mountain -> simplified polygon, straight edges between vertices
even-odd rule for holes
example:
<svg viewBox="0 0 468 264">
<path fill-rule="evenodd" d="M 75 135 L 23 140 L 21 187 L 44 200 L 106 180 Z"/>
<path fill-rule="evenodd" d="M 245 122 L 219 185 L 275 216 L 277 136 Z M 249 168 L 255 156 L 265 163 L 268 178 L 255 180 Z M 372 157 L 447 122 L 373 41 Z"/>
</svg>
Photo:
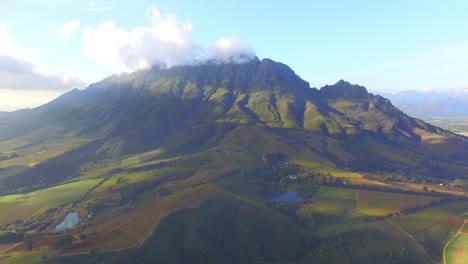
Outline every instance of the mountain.
<svg viewBox="0 0 468 264">
<path fill-rule="evenodd" d="M 442 117 L 440 118 L 467 117 L 468 115 L 468 94 L 464 93 L 435 92 L 402 91 L 403 92 L 391 93 L 382 93 L 382 95 L 389 99 L 401 110 L 410 115 L 426 120 L 428 119 Z"/>
<path fill-rule="evenodd" d="M 23 168 L 20 174 L 12 174 L 8 169 L 0 179 L 0 183 L 4 190 L 29 186 L 47 186 L 69 177 L 79 176 L 80 167 L 100 160 L 113 159 L 124 156 L 153 151 L 152 159 L 185 155 L 209 149 L 228 141 L 240 128 L 277 137 L 286 143 L 293 153 L 303 150 L 310 151 L 324 162 L 359 170 L 371 170 L 394 171 L 402 168 L 420 173 L 431 171 L 432 176 L 457 177 L 464 174 L 468 152 L 467 139 L 410 117 L 392 105 L 390 101 L 380 96 L 368 93 L 364 87 L 341 80 L 333 85 L 326 86 L 319 90 L 312 88 L 286 65 L 267 59 L 256 59 L 244 64 L 220 64 L 210 63 L 192 66 L 179 66 L 168 69 L 155 68 L 131 74 L 114 75 L 90 86 L 84 90 L 74 90 L 43 106 L 30 110 L 0 114 L 0 139 L 7 142 L 19 137 L 34 138 L 31 134 L 44 134 L 40 138 L 16 149 L 19 155 L 23 155 L 39 144 L 74 138 L 83 139 L 78 148 L 71 151 L 59 152 L 52 158 L 31 168 Z M 438 163 L 457 164 L 454 166 L 442 166 L 435 170 L 426 164 Z M 74 160 L 72 166 L 64 166 L 62 159 Z"/>
<path fill-rule="evenodd" d="M 286 65 L 267 59 L 255 59 L 242 64 L 212 63 L 164 68 L 156 67 L 130 74 L 113 75 L 82 90 L 75 89 L 47 104 L 36 108 L 0 114 L 0 192 L 0 231 L 8 233 L 0 239 L 42 244 L 37 252 L 45 252 L 42 263 L 312 263 L 317 259 L 325 263 L 383 263 L 423 263 L 429 259 L 441 260 L 441 242 L 428 236 L 417 246 L 386 221 L 398 213 L 398 217 L 444 203 L 461 203 L 450 210 L 464 210 L 463 202 L 451 196 L 463 194 L 459 186 L 448 185 L 458 177 L 462 182 L 468 174 L 468 139 L 409 116 L 394 106 L 389 99 L 368 92 L 365 87 L 342 80 L 319 89 L 313 88 Z M 59 231 L 55 228 L 71 211 L 80 214 L 79 225 L 72 230 Z M 291 189 L 301 196 L 300 202 L 272 202 L 272 197 Z M 451 214 L 444 219 L 455 219 L 441 238 L 446 241 L 460 218 Z M 11 252 L 24 249 L 11 246 Z M 447 189 L 439 184 L 453 186 Z"/>
</svg>

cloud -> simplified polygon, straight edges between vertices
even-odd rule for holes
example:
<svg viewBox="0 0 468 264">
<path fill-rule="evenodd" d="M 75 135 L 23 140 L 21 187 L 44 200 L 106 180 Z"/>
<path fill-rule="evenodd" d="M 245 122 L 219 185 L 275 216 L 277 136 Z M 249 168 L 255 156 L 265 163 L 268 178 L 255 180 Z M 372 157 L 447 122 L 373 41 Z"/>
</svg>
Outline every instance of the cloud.
<svg viewBox="0 0 468 264">
<path fill-rule="evenodd" d="M 90 1 L 84 5 L 84 7 L 87 11 L 94 12 L 98 12 L 112 10 L 114 6 L 117 3 L 115 3 L 111 1 Z"/>
<path fill-rule="evenodd" d="M 66 40 L 70 39 L 73 34 L 74 33 L 79 29 L 80 21 L 80 19 L 75 19 L 66 23 L 62 26 L 57 28 L 57 26 L 55 25 L 51 25 L 49 26 L 49 30 L 55 32 L 61 39 Z"/>
<path fill-rule="evenodd" d="M 0 89 L 17 90 L 44 90 L 65 91 L 75 87 L 82 87 L 86 84 L 77 78 L 75 78 L 68 76 L 63 73 L 35 65 L 31 60 L 31 56 L 26 50 L 12 42 L 9 34 L 5 25 L 0 24 L 0 81 Z"/>
<path fill-rule="evenodd" d="M 27 50 L 20 47 L 14 44 L 13 43 L 10 36 L 5 24 L 0 24 L 0 55 L 7 55 L 16 58 L 16 59 L 26 61 L 31 59 L 31 56 Z"/>
<path fill-rule="evenodd" d="M 237 35 L 233 35 L 229 37 L 223 37 L 217 40 L 212 46 L 210 50 L 209 57 L 221 62 L 225 62 L 244 63 L 252 59 L 255 55 L 254 51 L 249 47 L 244 45 Z"/>
<path fill-rule="evenodd" d="M 146 9 L 145 16 L 150 26 L 136 27 L 130 30 L 118 27 L 114 21 L 107 21 L 95 26 L 89 26 L 84 30 L 83 39 L 83 47 L 85 55 L 95 57 L 99 63 L 111 66 L 116 72 L 132 72 L 137 70 L 146 69 L 156 64 L 169 67 L 177 65 L 187 65 L 199 63 L 209 60 L 220 62 L 235 62 L 242 63 L 255 56 L 253 50 L 245 46 L 236 35 L 221 38 L 207 51 L 202 47 L 194 43 L 192 37 L 194 27 L 190 21 L 179 21 L 174 14 L 162 14 L 154 5 Z"/>
</svg>

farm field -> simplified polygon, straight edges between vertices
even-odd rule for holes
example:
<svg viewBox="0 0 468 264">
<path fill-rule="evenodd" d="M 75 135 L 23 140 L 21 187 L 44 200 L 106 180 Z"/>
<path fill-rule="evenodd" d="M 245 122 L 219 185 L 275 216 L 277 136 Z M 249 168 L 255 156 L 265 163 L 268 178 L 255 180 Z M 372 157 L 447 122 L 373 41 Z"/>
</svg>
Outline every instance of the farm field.
<svg viewBox="0 0 468 264">
<path fill-rule="evenodd" d="M 6 223 L 15 220 L 26 220 L 35 214 L 39 214 L 47 210 L 47 209 L 57 207 L 63 204 L 78 200 L 100 181 L 102 179 L 94 179 L 90 180 L 87 180 L 70 183 L 53 187 L 46 189 L 25 194 L 9 195 L 0 197 L 0 209 L 2 213 L 0 216 L 0 223 Z"/>
<path fill-rule="evenodd" d="M 355 209 L 366 215 L 373 216 L 384 216 L 389 214 L 398 212 L 403 209 L 410 207 L 427 205 L 432 201 L 437 201 L 441 198 L 436 197 L 417 195 L 373 191 L 323 186 L 319 186 L 310 202 L 311 204 L 323 209 L 325 211 L 334 212 L 345 209 Z"/>
<path fill-rule="evenodd" d="M 464 234 L 466 235 L 459 235 L 453 240 L 451 242 L 446 249 L 446 264 L 463 264 L 468 263 L 468 235 Z"/>
<path fill-rule="evenodd" d="M 79 200 L 86 194 L 85 198 L 77 206 L 80 213 L 85 211 L 88 205 L 99 202 L 112 204 L 91 212 L 95 214 L 81 229 L 75 230 L 73 246 L 57 251 L 48 249 L 53 241 L 44 239 L 36 241 L 43 244 L 39 251 L 44 255 L 88 254 L 92 249 L 102 254 L 134 249 L 152 235 L 166 217 L 184 209 L 197 207 L 216 193 L 227 194 L 232 197 L 267 210 L 271 204 L 257 196 L 258 188 L 248 183 L 239 183 L 240 176 L 265 165 L 264 154 L 281 152 L 294 153 L 291 159 L 309 171 L 332 175 L 341 179 L 347 179 L 349 183 L 408 190 L 422 191 L 422 184 L 384 183 L 365 179 L 362 173 L 348 171 L 305 148 L 299 148 L 294 140 L 278 137 L 270 132 L 259 128 L 247 133 L 241 129 L 230 133 L 218 146 L 198 153 L 160 160 L 150 160 L 158 155 L 157 151 L 127 156 L 119 160 L 94 164 L 80 177 L 81 181 L 69 183 L 30 193 L 0 197 L 0 224 L 20 219 L 24 221 L 53 207 Z M 318 186 L 312 196 L 305 201 L 306 210 L 313 212 L 315 224 L 312 232 L 324 238 L 331 234 L 338 234 L 364 228 L 377 229 L 395 238 L 418 259 L 440 259 L 438 253 L 453 233 L 466 209 L 466 203 L 452 203 L 436 206 L 430 210 L 426 209 L 408 216 L 394 216 L 382 222 L 380 217 L 398 212 L 408 207 L 423 206 L 440 199 L 436 197 L 374 191 L 328 186 Z M 36 264 L 38 257 L 34 254 L 18 254 L 25 246 L 20 245 L 11 249 L 11 261 L 18 257 Z M 124 196 L 127 189 L 136 188 L 155 183 L 156 187 L 140 196 Z M 289 181 L 288 186 L 289 191 L 301 191 L 301 181 Z M 329 151 L 341 155 L 337 142 L 331 139 L 328 143 Z M 92 235 L 84 240 L 79 235 Z M 425 256 L 426 252 L 431 252 L 430 256 Z M 456 251 L 460 246 L 454 246 Z"/>
<path fill-rule="evenodd" d="M 424 205 L 433 200 L 437 201 L 441 198 L 426 196 L 348 189 L 324 186 L 319 186 L 307 205 L 315 210 L 316 224 L 318 228 L 317 233 L 321 235 L 334 234 L 338 232 L 347 232 L 361 228 L 373 228 L 378 229 L 393 236 L 419 259 L 423 262 L 430 260 L 438 261 L 442 260 L 442 253 L 444 246 L 457 232 L 463 220 L 460 216 L 465 212 L 467 205 L 466 201 L 453 201 L 448 203 L 427 208 L 412 214 L 392 217 L 386 221 L 367 221 L 366 216 L 385 216 L 390 213 L 395 213 L 409 206 Z"/>
<path fill-rule="evenodd" d="M 5 259 L 0 261 L 0 263 L 5 264 L 17 264 L 21 263 L 22 264 L 29 264 L 38 263 L 42 258 L 49 250 L 46 248 L 42 248 L 40 249 L 28 252 L 17 252 L 12 254 L 12 255 Z"/>
<path fill-rule="evenodd" d="M 414 195 L 394 193 L 379 192 L 364 190 L 359 190 L 357 194 L 358 200 L 356 208 L 363 213 L 374 216 L 384 216 L 390 214 L 396 213 L 405 208 L 410 207 L 426 205 L 433 201 L 437 201 L 441 198 L 426 196 L 418 195 Z"/>
<path fill-rule="evenodd" d="M 416 241 L 429 253 L 433 259 L 438 260 L 442 259 L 442 251 L 447 241 L 455 235 L 463 222 L 464 221 L 455 214 L 432 208 L 429 208 L 407 216 L 399 216 L 392 219 L 394 223 L 413 236 Z"/>
<path fill-rule="evenodd" d="M 121 163 L 122 166 L 126 167 L 128 166 L 137 164 L 141 162 L 141 160 L 139 156 L 133 156 L 122 160 Z"/>
<path fill-rule="evenodd" d="M 310 202 L 311 207 L 314 208 L 314 207 L 325 212 L 334 214 L 347 209 L 355 209 L 356 194 L 357 190 L 351 189 L 338 188 L 323 186 L 319 186 L 316 192 Z"/>
<path fill-rule="evenodd" d="M 42 144 L 21 150 L 16 153 L 20 156 L 19 157 L 11 159 L 0 161 L 0 168 L 11 166 L 29 166 L 31 167 L 37 164 L 60 155 L 64 153 L 72 150 L 91 142 L 91 139 L 81 138 L 75 138 L 67 140 L 54 141 L 49 144 Z M 13 150 L 22 145 L 23 144 L 15 143 Z M 4 147 L 0 148 L 0 152 L 4 152 L 9 149 Z"/>
<path fill-rule="evenodd" d="M 431 208 L 416 213 L 406 216 L 399 216 L 394 218 L 393 222 L 394 222 L 401 227 L 410 234 L 414 235 L 425 232 L 433 228 L 437 228 L 438 225 L 444 225 L 451 229 L 459 227 L 463 220 L 453 214 L 445 212 Z"/>
<path fill-rule="evenodd" d="M 168 215 L 179 210 L 189 208 L 195 206 L 218 190 L 215 186 L 201 186 L 200 187 L 190 188 L 164 198 L 160 198 L 155 200 L 150 200 L 139 205 L 139 207 L 130 211 L 124 211 L 118 216 L 111 219 L 107 219 L 104 224 L 86 229 L 80 232 L 80 234 L 87 234 L 97 232 L 96 236 L 89 239 L 77 241 L 72 247 L 63 250 L 59 253 L 64 255 L 88 252 L 92 249 L 104 251 L 111 251 L 134 247 L 148 236 L 159 224 Z M 109 212 L 104 214 L 111 214 Z"/>
</svg>

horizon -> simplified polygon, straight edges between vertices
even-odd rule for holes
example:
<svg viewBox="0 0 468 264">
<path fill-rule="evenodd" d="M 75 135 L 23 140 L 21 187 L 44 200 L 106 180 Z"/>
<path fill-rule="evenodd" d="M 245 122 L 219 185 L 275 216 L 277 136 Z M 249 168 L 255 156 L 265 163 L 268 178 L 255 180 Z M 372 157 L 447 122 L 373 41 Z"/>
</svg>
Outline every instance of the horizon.
<svg viewBox="0 0 468 264">
<path fill-rule="evenodd" d="M 384 93 L 401 91 L 468 92 L 468 79 L 463 73 L 468 67 L 468 36 L 459 34 L 467 29 L 468 19 L 461 15 L 468 5 L 461 0 L 444 5 L 434 1 L 395 2 L 390 4 L 378 4 L 371 1 L 348 1 L 325 3 L 315 1 L 296 4 L 267 4 L 262 1 L 254 3 L 243 2 L 218 6 L 209 1 L 186 2 L 133 0 L 115 1 L 48 0 L 7 0 L 0 8 L 0 77 L 0 111 L 35 107 L 48 102 L 73 88 L 82 89 L 115 73 L 130 72 L 150 67 L 156 63 L 164 63 L 169 66 L 190 64 L 196 61 L 217 60 L 221 62 L 232 60 L 241 62 L 249 57 L 270 58 L 288 65 L 312 87 L 319 88 L 342 79 L 364 86 L 372 93 Z M 31 25 L 24 21 L 35 21 Z"/>
</svg>

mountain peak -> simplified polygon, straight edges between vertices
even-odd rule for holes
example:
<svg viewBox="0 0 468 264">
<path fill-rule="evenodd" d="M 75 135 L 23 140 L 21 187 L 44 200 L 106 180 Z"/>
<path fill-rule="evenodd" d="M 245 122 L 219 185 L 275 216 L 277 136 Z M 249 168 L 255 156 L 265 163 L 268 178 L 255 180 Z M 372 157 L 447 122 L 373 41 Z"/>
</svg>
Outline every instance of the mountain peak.
<svg viewBox="0 0 468 264">
<path fill-rule="evenodd" d="M 342 79 L 333 85 L 327 85 L 321 88 L 320 91 L 324 97 L 331 99 L 345 98 L 354 99 L 363 99 L 367 98 L 369 94 L 367 90 L 364 86 L 356 85 Z"/>
</svg>

